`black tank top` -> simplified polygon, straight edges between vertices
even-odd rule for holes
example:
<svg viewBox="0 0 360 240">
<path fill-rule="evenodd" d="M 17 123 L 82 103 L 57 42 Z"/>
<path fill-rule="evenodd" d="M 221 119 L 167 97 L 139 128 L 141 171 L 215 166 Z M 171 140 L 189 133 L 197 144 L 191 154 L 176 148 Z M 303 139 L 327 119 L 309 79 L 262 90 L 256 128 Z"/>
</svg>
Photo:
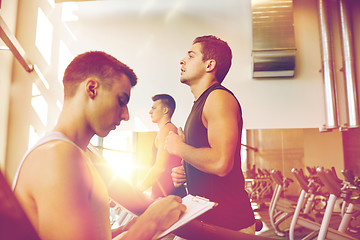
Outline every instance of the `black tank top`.
<svg viewBox="0 0 360 240">
<path fill-rule="evenodd" d="M 241 117 L 238 128 L 239 130 L 239 136 L 235 155 L 233 168 L 230 173 L 223 177 L 203 172 L 197 169 L 185 161 L 185 170 L 188 190 L 190 194 L 205 197 L 220 204 L 212 210 L 200 216 L 200 220 L 212 224 L 236 230 L 242 229 L 254 224 L 255 221 L 249 198 L 245 189 L 244 177 L 241 168 L 240 149 L 241 151 L 241 134 L 243 122 Z M 235 97 L 232 92 L 219 84 L 215 84 L 210 87 L 195 101 L 185 125 L 184 131 L 186 143 L 196 148 L 209 147 L 207 131 L 202 122 L 202 111 L 207 98 L 211 92 L 217 89 L 223 90 L 229 92 Z M 241 114 L 241 107 L 239 103 L 240 116 Z"/>
</svg>

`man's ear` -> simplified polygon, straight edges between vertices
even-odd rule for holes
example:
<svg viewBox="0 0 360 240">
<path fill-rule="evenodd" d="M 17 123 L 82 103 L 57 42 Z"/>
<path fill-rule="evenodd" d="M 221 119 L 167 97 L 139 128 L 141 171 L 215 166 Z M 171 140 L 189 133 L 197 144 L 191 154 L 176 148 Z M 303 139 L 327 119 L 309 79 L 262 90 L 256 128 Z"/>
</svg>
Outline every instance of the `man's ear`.
<svg viewBox="0 0 360 240">
<path fill-rule="evenodd" d="M 86 91 L 88 95 L 91 99 L 93 99 L 97 96 L 98 92 L 97 91 L 99 87 L 99 82 L 94 78 L 88 78 L 86 81 Z"/>
<path fill-rule="evenodd" d="M 163 108 L 163 113 L 166 114 L 169 112 L 169 108 L 165 106 Z"/>
<path fill-rule="evenodd" d="M 207 61 L 206 71 L 209 72 L 210 72 L 214 70 L 216 66 L 216 61 L 213 59 L 210 59 L 208 60 Z"/>
</svg>

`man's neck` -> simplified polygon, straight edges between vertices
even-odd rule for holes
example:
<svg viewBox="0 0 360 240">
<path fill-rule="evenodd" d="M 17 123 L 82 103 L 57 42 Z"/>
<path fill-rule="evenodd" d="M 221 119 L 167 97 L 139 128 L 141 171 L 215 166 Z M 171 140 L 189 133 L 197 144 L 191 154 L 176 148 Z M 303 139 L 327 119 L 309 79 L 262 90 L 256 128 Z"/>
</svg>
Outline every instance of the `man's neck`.
<svg viewBox="0 0 360 240">
<path fill-rule="evenodd" d="M 199 81 L 196 83 L 190 86 L 191 91 L 196 101 L 199 98 L 203 92 L 205 91 L 211 86 L 219 82 L 215 79 L 208 79 L 210 80 L 204 79 L 203 81 Z"/>
<path fill-rule="evenodd" d="M 166 125 L 166 124 L 171 123 L 171 119 L 169 117 L 165 117 L 165 116 L 157 123 L 159 130 Z"/>
<path fill-rule="evenodd" d="M 53 130 L 63 133 L 67 137 L 82 149 L 85 150 L 94 134 L 88 130 L 87 125 L 83 120 L 85 118 L 81 115 L 81 111 L 74 111 L 73 107 L 78 105 L 64 103 L 63 109 L 59 117 L 58 122 Z"/>
</svg>

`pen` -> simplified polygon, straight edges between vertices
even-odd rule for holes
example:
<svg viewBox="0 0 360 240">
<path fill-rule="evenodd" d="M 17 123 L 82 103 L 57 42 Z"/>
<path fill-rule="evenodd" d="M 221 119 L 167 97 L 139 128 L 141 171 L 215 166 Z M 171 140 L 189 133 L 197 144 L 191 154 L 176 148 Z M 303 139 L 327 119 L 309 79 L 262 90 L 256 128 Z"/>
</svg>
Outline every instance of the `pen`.
<svg viewBox="0 0 360 240">
<path fill-rule="evenodd" d="M 157 179 L 156 182 L 158 185 L 164 197 L 167 197 L 167 193 L 165 191 L 163 187 Z"/>
</svg>

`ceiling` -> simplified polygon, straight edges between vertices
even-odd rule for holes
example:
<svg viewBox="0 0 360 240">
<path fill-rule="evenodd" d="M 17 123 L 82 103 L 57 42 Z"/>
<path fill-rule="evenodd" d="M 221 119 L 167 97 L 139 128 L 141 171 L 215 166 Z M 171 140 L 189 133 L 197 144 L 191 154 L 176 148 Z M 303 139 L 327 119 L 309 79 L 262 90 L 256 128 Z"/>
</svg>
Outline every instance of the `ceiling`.
<svg viewBox="0 0 360 240">
<path fill-rule="evenodd" d="M 93 15 L 93 10 L 96 10 L 97 17 L 101 16 L 108 17 L 115 14 L 124 13 L 130 14 L 133 13 L 145 13 L 168 12 L 175 13 L 179 11 L 189 13 L 200 13 L 215 14 L 221 12 L 226 8 L 228 14 L 236 13 L 239 0 L 228 0 L 224 1 L 214 0 L 143 0 L 55 0 L 55 3 L 71 4 L 77 1 L 77 4 L 80 8 L 82 16 L 88 15 Z"/>
</svg>

